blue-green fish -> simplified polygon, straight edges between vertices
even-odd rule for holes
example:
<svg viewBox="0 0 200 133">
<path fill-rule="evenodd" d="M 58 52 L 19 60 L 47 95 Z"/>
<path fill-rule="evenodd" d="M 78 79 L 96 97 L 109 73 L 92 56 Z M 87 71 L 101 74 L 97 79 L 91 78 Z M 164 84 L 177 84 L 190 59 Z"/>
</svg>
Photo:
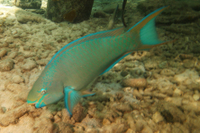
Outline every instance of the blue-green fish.
<svg viewBox="0 0 200 133">
<path fill-rule="evenodd" d="M 135 25 L 126 31 L 124 27 L 106 31 L 94 33 L 73 41 L 65 46 L 56 53 L 49 62 L 39 77 L 34 84 L 28 95 L 27 102 L 30 104 L 35 104 L 35 107 L 38 108 L 54 103 L 58 101 L 64 97 L 65 105 L 70 115 L 72 115 L 73 108 L 79 101 L 81 97 L 90 96 L 95 94 L 93 93 L 84 93 L 84 88 L 86 88 L 90 82 L 92 82 L 95 78 L 111 69 L 116 63 L 129 54 L 134 51 L 141 50 L 146 50 L 164 43 L 166 43 L 158 39 L 155 27 L 155 19 L 161 12 L 168 7 L 163 7 L 151 13 L 144 18 Z"/>
</svg>

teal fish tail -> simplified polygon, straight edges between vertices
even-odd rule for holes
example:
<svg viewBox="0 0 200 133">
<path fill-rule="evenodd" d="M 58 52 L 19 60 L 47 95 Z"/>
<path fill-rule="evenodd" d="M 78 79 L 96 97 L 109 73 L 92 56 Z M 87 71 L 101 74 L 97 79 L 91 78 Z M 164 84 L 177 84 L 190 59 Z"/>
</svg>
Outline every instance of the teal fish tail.
<svg viewBox="0 0 200 133">
<path fill-rule="evenodd" d="M 158 15 L 164 10 L 169 7 L 167 6 L 165 7 L 163 7 L 156 10 L 145 17 L 135 25 L 128 30 L 127 32 L 133 33 L 131 32 L 135 33 L 135 32 L 139 34 L 140 42 L 140 44 L 137 49 L 140 50 L 147 50 L 153 47 L 167 43 L 166 41 L 162 41 L 158 39 L 158 37 L 155 26 L 155 20 Z"/>
</svg>

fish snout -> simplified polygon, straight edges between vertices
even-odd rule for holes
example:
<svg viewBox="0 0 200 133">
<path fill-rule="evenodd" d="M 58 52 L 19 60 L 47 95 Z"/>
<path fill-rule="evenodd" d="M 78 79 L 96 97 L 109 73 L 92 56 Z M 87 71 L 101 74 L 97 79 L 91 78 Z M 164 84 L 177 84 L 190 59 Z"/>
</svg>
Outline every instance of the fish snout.
<svg viewBox="0 0 200 133">
<path fill-rule="evenodd" d="M 35 105 L 36 108 L 40 108 L 46 106 L 46 105 L 43 101 L 42 103 L 36 102 Z"/>
</svg>

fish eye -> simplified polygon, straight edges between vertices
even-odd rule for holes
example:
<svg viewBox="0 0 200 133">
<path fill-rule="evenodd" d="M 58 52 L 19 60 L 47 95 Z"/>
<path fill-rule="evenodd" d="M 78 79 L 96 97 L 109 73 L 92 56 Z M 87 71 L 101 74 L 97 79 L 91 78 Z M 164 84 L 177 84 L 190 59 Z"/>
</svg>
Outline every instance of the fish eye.
<svg viewBox="0 0 200 133">
<path fill-rule="evenodd" d="M 41 89 L 41 91 L 40 91 L 42 95 L 46 94 L 46 90 L 45 89 Z"/>
</svg>

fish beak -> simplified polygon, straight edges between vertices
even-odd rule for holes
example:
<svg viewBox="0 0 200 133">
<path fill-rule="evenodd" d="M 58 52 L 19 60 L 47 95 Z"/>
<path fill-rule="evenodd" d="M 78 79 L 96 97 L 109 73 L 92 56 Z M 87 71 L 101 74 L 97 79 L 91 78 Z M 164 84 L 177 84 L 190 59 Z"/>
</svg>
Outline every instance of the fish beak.
<svg viewBox="0 0 200 133">
<path fill-rule="evenodd" d="M 38 108 L 40 108 L 45 106 L 47 105 L 43 102 L 41 103 L 37 102 L 36 104 L 35 102 L 35 107 Z"/>
</svg>

